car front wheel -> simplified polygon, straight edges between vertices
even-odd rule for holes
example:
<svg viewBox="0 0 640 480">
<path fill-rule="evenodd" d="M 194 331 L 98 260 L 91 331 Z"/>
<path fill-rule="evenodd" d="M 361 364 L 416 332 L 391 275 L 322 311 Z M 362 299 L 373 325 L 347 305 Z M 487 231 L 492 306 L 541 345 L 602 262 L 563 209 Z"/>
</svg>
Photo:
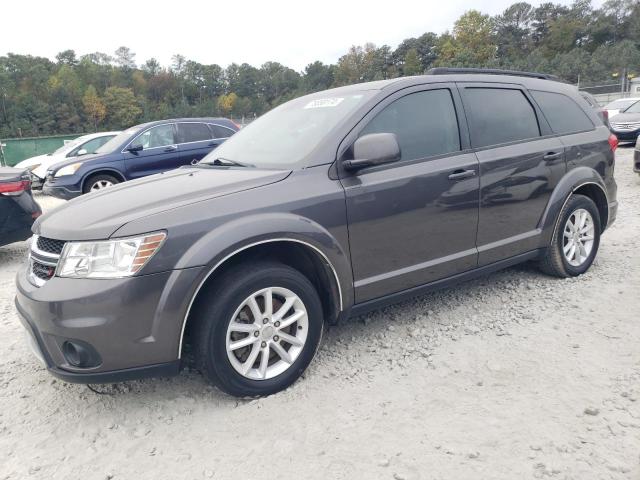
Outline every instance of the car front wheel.
<svg viewBox="0 0 640 480">
<path fill-rule="evenodd" d="M 320 343 L 324 325 L 321 303 L 313 284 L 298 271 L 283 264 L 267 262 L 243 265 L 225 273 L 205 292 L 206 300 L 202 300 L 196 309 L 194 319 L 196 326 L 192 342 L 199 368 L 208 379 L 222 390 L 234 396 L 251 397 L 268 395 L 285 389 L 298 379 L 312 360 Z"/>
<path fill-rule="evenodd" d="M 102 190 L 117 184 L 121 182 L 118 179 L 110 175 L 102 174 L 89 178 L 86 183 L 84 187 L 84 193 L 87 193 Z"/>
</svg>

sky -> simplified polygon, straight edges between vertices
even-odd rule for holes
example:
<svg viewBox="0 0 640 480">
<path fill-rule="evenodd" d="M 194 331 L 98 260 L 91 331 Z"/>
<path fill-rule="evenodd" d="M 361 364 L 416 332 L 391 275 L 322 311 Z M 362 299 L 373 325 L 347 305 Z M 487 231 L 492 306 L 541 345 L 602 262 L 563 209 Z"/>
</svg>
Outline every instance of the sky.
<svg viewBox="0 0 640 480">
<path fill-rule="evenodd" d="M 351 46 L 372 42 L 378 46 L 387 44 L 394 48 L 405 38 L 418 36 L 427 31 L 439 33 L 452 29 L 454 21 L 466 11 L 474 8 L 493 15 L 500 13 L 517 0 L 486 0 L 482 2 L 467 0 L 397 0 L 381 2 L 374 0 L 323 0 L 312 2 L 301 0 L 240 1 L 172 0 L 110 0 L 106 2 L 84 1 L 19 0 L 0 2 L 0 56 L 9 53 L 30 54 L 54 59 L 57 52 L 73 48 L 78 56 L 97 51 L 112 54 L 120 46 L 126 46 L 136 53 L 135 61 L 139 64 L 154 56 L 165 66 L 170 65 L 172 56 L 177 53 L 204 64 L 216 63 L 224 67 L 233 62 L 258 66 L 267 61 L 276 61 L 301 72 L 307 64 L 316 60 L 334 64 Z M 560 0 L 555 3 L 570 4 L 568 0 Z M 594 6 L 600 6 L 602 1 L 594 0 Z M 535 6 L 541 1 L 529 1 Z"/>
</svg>

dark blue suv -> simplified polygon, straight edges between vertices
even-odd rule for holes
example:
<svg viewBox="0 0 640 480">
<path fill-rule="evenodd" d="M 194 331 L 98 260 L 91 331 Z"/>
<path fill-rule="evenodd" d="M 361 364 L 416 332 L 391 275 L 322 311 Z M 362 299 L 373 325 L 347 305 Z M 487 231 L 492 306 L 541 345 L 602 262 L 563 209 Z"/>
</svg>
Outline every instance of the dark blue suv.
<svg viewBox="0 0 640 480">
<path fill-rule="evenodd" d="M 233 121 L 223 118 L 188 118 L 157 121 L 143 124 L 129 128 L 106 143 L 93 154 L 59 163 L 49 169 L 43 189 L 45 193 L 59 198 L 68 199 L 93 191 L 103 189 L 118 183 L 174 169 L 184 165 L 197 163 L 208 153 L 238 131 L 239 127 Z"/>
</svg>

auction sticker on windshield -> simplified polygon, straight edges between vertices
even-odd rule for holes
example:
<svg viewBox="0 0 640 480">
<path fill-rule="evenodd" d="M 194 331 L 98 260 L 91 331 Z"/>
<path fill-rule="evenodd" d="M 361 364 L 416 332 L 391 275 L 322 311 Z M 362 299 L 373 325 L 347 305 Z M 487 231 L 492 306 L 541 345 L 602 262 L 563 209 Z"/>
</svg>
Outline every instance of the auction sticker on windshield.
<svg viewBox="0 0 640 480">
<path fill-rule="evenodd" d="M 339 98 L 335 97 L 333 98 L 329 98 L 317 99 L 310 102 L 303 109 L 319 108 L 334 107 L 340 104 L 345 98 Z"/>
</svg>

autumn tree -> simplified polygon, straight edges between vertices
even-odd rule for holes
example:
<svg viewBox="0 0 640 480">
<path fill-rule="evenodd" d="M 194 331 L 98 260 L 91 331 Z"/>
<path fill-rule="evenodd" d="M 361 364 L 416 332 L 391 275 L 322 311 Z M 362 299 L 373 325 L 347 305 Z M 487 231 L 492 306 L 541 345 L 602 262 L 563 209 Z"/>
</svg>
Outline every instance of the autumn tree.
<svg viewBox="0 0 640 480">
<path fill-rule="evenodd" d="M 104 119 L 106 115 L 106 107 L 98 95 L 94 85 L 89 85 L 84 94 L 82 101 L 84 107 L 84 111 L 92 123 L 94 131 L 97 131 L 99 125 Z"/>
</svg>

